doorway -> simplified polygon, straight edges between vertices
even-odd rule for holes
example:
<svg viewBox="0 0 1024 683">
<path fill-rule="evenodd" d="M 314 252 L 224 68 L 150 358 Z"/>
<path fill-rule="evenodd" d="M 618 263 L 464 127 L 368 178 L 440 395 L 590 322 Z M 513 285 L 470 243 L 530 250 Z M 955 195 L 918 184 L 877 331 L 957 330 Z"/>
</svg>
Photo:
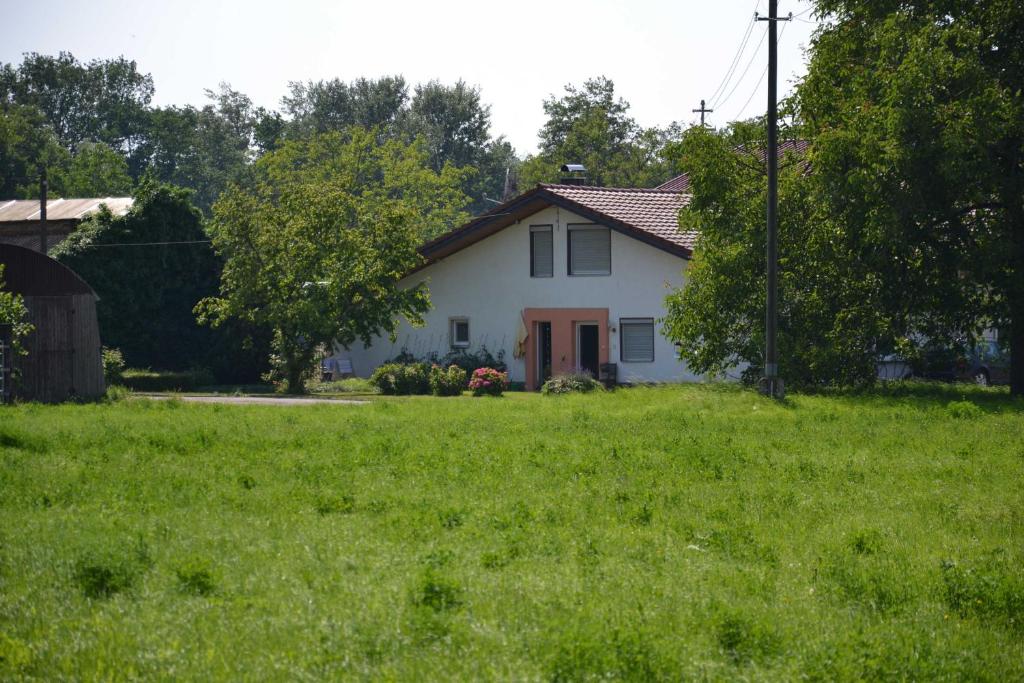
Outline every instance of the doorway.
<svg viewBox="0 0 1024 683">
<path fill-rule="evenodd" d="M 594 378 L 599 378 L 599 328 L 597 323 L 591 322 L 577 323 L 577 333 L 576 358 L 578 367 L 591 373 Z"/>
<path fill-rule="evenodd" d="M 544 382 L 551 378 L 552 374 L 552 345 L 551 322 L 536 322 L 537 330 L 537 345 L 538 373 L 536 389 L 540 389 Z"/>
</svg>

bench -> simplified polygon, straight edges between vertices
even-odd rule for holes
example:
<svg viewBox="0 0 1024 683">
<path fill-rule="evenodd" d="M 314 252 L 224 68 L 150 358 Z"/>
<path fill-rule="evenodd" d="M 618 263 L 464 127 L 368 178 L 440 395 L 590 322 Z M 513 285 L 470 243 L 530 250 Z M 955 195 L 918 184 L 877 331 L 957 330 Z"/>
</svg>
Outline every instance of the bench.
<svg viewBox="0 0 1024 683">
<path fill-rule="evenodd" d="M 336 378 L 340 379 L 349 376 L 354 376 L 354 371 L 352 363 L 350 359 L 327 359 L 322 362 L 321 371 L 322 381 L 331 381 Z"/>
</svg>

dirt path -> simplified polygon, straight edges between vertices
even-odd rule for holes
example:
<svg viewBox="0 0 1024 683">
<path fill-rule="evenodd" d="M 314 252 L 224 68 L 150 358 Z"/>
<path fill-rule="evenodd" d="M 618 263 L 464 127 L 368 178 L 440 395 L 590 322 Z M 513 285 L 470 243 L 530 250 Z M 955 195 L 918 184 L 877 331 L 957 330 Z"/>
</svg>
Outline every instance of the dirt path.
<svg viewBox="0 0 1024 683">
<path fill-rule="evenodd" d="M 243 405 L 297 405 L 320 404 L 363 405 L 369 403 L 365 401 L 347 399 L 284 397 L 233 396 L 225 395 L 214 395 L 202 396 L 188 395 L 172 396 L 164 394 L 136 394 L 140 398 L 145 398 L 157 400 L 169 400 L 173 398 L 186 402 L 213 403 Z"/>
</svg>

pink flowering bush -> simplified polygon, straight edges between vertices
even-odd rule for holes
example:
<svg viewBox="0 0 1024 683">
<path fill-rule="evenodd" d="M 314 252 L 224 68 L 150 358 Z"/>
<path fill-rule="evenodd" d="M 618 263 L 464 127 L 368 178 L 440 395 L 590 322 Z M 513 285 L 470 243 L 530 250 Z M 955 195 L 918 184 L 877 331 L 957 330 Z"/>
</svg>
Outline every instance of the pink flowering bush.
<svg viewBox="0 0 1024 683">
<path fill-rule="evenodd" d="M 481 396 L 485 395 L 500 396 L 507 387 L 508 382 L 506 373 L 487 367 L 475 369 L 469 383 L 469 389 L 473 391 L 474 396 Z"/>
</svg>

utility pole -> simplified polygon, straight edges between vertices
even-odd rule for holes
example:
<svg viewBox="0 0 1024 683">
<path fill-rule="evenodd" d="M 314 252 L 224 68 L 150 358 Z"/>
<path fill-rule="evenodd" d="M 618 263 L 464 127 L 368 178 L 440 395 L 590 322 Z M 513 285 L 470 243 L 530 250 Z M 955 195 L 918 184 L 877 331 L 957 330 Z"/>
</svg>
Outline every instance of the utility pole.
<svg viewBox="0 0 1024 683">
<path fill-rule="evenodd" d="M 39 166 L 40 175 L 40 250 L 42 254 L 46 255 L 48 250 L 47 219 L 47 202 L 48 184 L 46 168 L 43 164 Z"/>
<path fill-rule="evenodd" d="M 777 224 L 778 182 L 777 80 L 778 62 L 777 48 L 778 0 L 769 0 L 769 14 L 767 18 L 757 17 L 757 21 L 768 21 L 768 47 L 769 51 L 768 72 L 767 133 L 767 146 L 765 153 L 767 165 L 768 187 L 766 216 L 767 220 L 767 237 L 766 262 L 767 272 L 765 373 L 761 383 L 762 394 L 779 399 L 784 398 L 784 384 L 778 373 L 777 329 L 778 263 L 778 228 Z M 788 21 L 791 16 L 781 21 Z"/>
<path fill-rule="evenodd" d="M 701 126 L 703 127 L 705 124 L 705 113 L 711 113 L 715 110 L 711 109 L 707 109 L 705 106 L 705 101 L 703 98 L 700 102 L 700 109 L 693 109 L 692 112 L 696 113 L 700 113 L 701 117 Z"/>
</svg>

